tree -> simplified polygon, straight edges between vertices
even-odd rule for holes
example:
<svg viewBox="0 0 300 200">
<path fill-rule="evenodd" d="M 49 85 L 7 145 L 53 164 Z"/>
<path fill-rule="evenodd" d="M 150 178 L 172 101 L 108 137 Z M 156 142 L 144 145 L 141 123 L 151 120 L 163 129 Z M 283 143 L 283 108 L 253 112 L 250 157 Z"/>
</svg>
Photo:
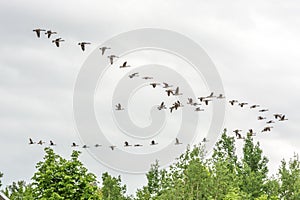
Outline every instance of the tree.
<svg viewBox="0 0 300 200">
<path fill-rule="evenodd" d="M 292 160 L 291 158 L 287 166 L 286 160 L 282 160 L 281 165 L 279 169 L 279 173 L 280 189 L 279 187 L 280 199 L 294 200 L 299 199 L 300 199 L 300 165 L 299 156 L 295 154 Z"/>
<path fill-rule="evenodd" d="M 37 171 L 32 178 L 33 194 L 34 199 L 48 199 L 52 200 L 67 199 L 100 199 L 96 182 L 96 176 L 88 171 L 78 159 L 80 152 L 78 151 L 73 151 L 71 155 L 71 159 L 67 160 L 58 155 L 54 153 L 53 149 L 49 148 L 45 148 L 45 153 L 44 160 L 36 164 Z"/>
<path fill-rule="evenodd" d="M 31 184 L 26 184 L 26 182 L 24 181 L 17 181 L 19 182 L 14 182 L 10 185 L 6 187 L 4 191 L 3 191 L 5 195 L 9 198 L 13 200 L 15 199 L 16 200 L 20 199 L 25 200 L 29 200 L 33 199 L 32 191 L 32 187 Z"/>
<path fill-rule="evenodd" d="M 102 199 L 105 200 L 124 200 L 129 199 L 129 197 L 125 197 L 126 187 L 126 185 L 122 186 L 121 183 L 121 179 L 119 175 L 117 178 L 111 176 L 107 173 L 103 173 L 102 176 L 102 181 L 103 181 L 101 190 L 102 194 Z"/>
</svg>

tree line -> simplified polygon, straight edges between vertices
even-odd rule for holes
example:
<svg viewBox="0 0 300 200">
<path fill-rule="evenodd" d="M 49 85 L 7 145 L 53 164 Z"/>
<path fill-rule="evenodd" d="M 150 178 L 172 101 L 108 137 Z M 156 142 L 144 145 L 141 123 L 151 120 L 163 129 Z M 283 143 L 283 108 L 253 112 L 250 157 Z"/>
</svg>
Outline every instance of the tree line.
<svg viewBox="0 0 300 200">
<path fill-rule="evenodd" d="M 33 199 L 50 200 L 74 199 L 91 200 L 196 200 L 200 199 L 207 200 L 275 200 L 279 199 L 292 200 L 300 200 L 300 163 L 298 153 L 294 157 L 287 161 L 283 159 L 276 175 L 269 176 L 268 172 L 268 158 L 264 156 L 261 148 L 259 142 L 255 143 L 250 135 L 244 140 L 242 156 L 239 158 L 236 153 L 236 146 L 234 137 L 227 135 L 225 129 L 224 132 L 216 144 L 211 157 L 207 158 L 204 145 L 200 144 L 189 148 L 177 159 L 175 163 L 165 169 L 160 169 L 158 161 L 152 164 L 150 170 L 146 175 L 147 179 L 147 184 L 141 188 L 137 189 L 136 194 L 128 196 L 126 193 L 126 185 L 122 185 L 121 176 L 113 177 L 106 172 L 102 174 L 102 180 L 100 186 L 95 174 L 89 172 L 79 159 L 80 151 L 73 151 L 69 160 L 66 159 L 55 153 L 53 149 L 49 148 L 45 148 L 45 155 L 42 161 L 38 162 L 36 166 L 37 171 L 34 174 L 30 183 L 22 181 L 13 182 L 12 184 L 5 187 L 2 191 L 12 200 L 17 199 L 29 200 Z M 3 174 L 0 172 L 0 187 Z"/>
</svg>

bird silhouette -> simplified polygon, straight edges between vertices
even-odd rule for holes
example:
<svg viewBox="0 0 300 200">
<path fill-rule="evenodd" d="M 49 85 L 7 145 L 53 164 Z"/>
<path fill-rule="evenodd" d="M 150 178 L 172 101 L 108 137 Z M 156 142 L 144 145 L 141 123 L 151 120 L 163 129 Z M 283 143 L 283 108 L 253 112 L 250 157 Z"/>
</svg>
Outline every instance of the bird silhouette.
<svg viewBox="0 0 300 200">
<path fill-rule="evenodd" d="M 250 109 L 254 109 L 255 108 L 260 107 L 260 105 L 255 105 L 257 104 L 250 106 Z"/>
<path fill-rule="evenodd" d="M 123 109 L 120 103 L 119 102 L 116 106 L 116 110 L 120 110 L 118 111 L 123 110 L 124 110 L 124 107 Z"/>
<path fill-rule="evenodd" d="M 125 141 L 124 143 L 124 147 L 128 147 L 133 145 L 130 145 L 128 141 Z"/>
<path fill-rule="evenodd" d="M 97 148 L 97 147 L 101 147 L 103 145 L 97 144 L 93 145 Z"/>
<path fill-rule="evenodd" d="M 160 85 L 160 83 L 150 83 L 150 85 L 154 88 L 158 85 Z"/>
<path fill-rule="evenodd" d="M 198 112 L 200 111 L 204 111 L 204 109 L 202 109 L 199 107 L 198 107 L 194 110 Z"/>
<path fill-rule="evenodd" d="M 267 109 L 263 109 L 259 110 L 259 112 L 267 112 L 269 110 Z"/>
<path fill-rule="evenodd" d="M 74 141 L 71 146 L 72 147 L 78 147 L 80 145 L 77 145 Z"/>
<path fill-rule="evenodd" d="M 57 34 L 57 32 L 54 32 L 50 30 L 47 30 L 45 34 L 46 34 L 48 38 L 49 38 L 52 36 L 50 35 Z"/>
<path fill-rule="evenodd" d="M 138 77 L 139 75 L 140 74 L 136 72 L 131 74 L 130 73 L 129 78 L 131 78 Z"/>
<path fill-rule="evenodd" d="M 174 94 L 175 96 L 182 95 L 182 93 L 179 93 L 179 87 L 177 87 L 174 92 L 176 92 Z"/>
<path fill-rule="evenodd" d="M 224 99 L 226 97 L 222 94 L 218 94 L 220 95 L 216 97 L 219 99 Z"/>
<path fill-rule="evenodd" d="M 112 65 L 114 61 L 115 58 L 120 58 L 118 56 L 114 55 L 108 55 L 110 56 L 106 56 L 110 59 L 110 64 Z"/>
<path fill-rule="evenodd" d="M 267 126 L 269 127 L 264 127 L 262 131 L 260 132 L 264 132 L 271 131 L 271 128 L 274 128 L 271 126 Z"/>
<path fill-rule="evenodd" d="M 112 49 L 110 48 L 105 46 L 98 49 L 102 50 L 101 51 L 101 54 L 104 55 L 105 51 L 109 49 Z"/>
<path fill-rule="evenodd" d="M 149 79 L 153 79 L 153 77 L 145 76 L 146 77 L 142 77 L 142 79 L 149 80 Z"/>
<path fill-rule="evenodd" d="M 132 67 L 129 65 L 127 65 L 127 61 L 126 61 L 119 67 L 121 68 Z"/>
<path fill-rule="evenodd" d="M 65 41 L 61 39 L 63 38 L 58 38 L 54 40 L 52 40 L 52 43 L 56 43 L 55 44 L 58 48 L 60 46 L 60 42 L 64 42 Z"/>
<path fill-rule="evenodd" d="M 188 104 L 192 105 L 193 103 L 193 99 L 192 98 L 188 98 L 188 100 L 187 104 Z"/>
<path fill-rule="evenodd" d="M 209 101 L 213 101 L 210 99 L 205 99 L 203 100 L 206 106 L 207 104 L 208 106 Z"/>
<path fill-rule="evenodd" d="M 282 121 L 289 120 L 285 118 L 285 115 L 282 115 L 279 120 L 280 121 Z"/>
<path fill-rule="evenodd" d="M 216 96 L 212 96 L 215 94 L 213 93 L 215 92 L 210 92 L 212 93 L 205 98 L 212 98 Z"/>
<path fill-rule="evenodd" d="M 81 48 L 82 51 L 85 51 L 85 46 L 91 44 L 90 42 L 79 42 L 78 44 Z"/>
<path fill-rule="evenodd" d="M 169 89 L 168 90 L 164 90 L 166 91 L 168 96 L 172 95 L 170 94 L 174 95 L 173 90 Z"/>
<path fill-rule="evenodd" d="M 163 88 L 168 88 L 173 86 L 171 85 L 170 85 L 167 83 L 163 82 Z"/>
<path fill-rule="evenodd" d="M 239 103 L 239 106 L 242 107 L 243 107 L 249 103 L 241 102 L 243 103 Z"/>
<path fill-rule="evenodd" d="M 179 145 L 182 144 L 177 137 L 175 140 L 175 145 Z"/>
<path fill-rule="evenodd" d="M 266 122 L 268 124 L 275 123 L 273 120 L 270 120 Z"/>
<path fill-rule="evenodd" d="M 113 151 L 116 147 L 117 146 L 111 145 L 108 147 Z"/>
<path fill-rule="evenodd" d="M 266 119 L 266 117 L 258 116 L 257 120 L 258 118 L 258 120 L 262 120 Z"/>
<path fill-rule="evenodd" d="M 157 110 L 167 109 L 163 101 L 157 108 L 159 109 Z"/>
<path fill-rule="evenodd" d="M 159 144 L 153 140 L 152 140 L 150 144 L 151 146 Z"/>
<path fill-rule="evenodd" d="M 134 144 L 134 147 L 140 147 L 144 145 L 138 144 Z"/>
<path fill-rule="evenodd" d="M 40 38 L 40 33 L 43 31 L 47 31 L 44 29 L 37 28 L 37 29 L 32 30 L 35 32 L 36 32 L 37 37 Z"/>
<path fill-rule="evenodd" d="M 82 148 L 89 148 L 89 146 L 85 145 L 83 145 Z"/>
<path fill-rule="evenodd" d="M 29 139 L 29 144 L 31 145 L 36 143 L 30 138 Z"/>
<path fill-rule="evenodd" d="M 201 102 L 207 97 L 198 97 L 198 98 L 200 101 Z"/>
<path fill-rule="evenodd" d="M 246 134 L 250 136 L 255 136 L 257 134 L 255 133 L 254 133 L 253 129 L 249 129 L 248 133 Z"/>
<path fill-rule="evenodd" d="M 50 142 L 50 146 L 56 146 L 56 145 L 51 139 Z"/>
<path fill-rule="evenodd" d="M 279 119 L 278 118 L 280 119 L 282 116 L 282 114 L 274 114 L 273 117 L 274 115 L 275 119 Z"/>
<path fill-rule="evenodd" d="M 209 142 L 209 140 L 208 139 L 204 137 L 202 141 L 204 143 Z"/>
<path fill-rule="evenodd" d="M 237 129 L 233 131 L 236 135 L 236 137 L 239 137 L 237 136 L 241 134 L 239 132 L 243 131 L 238 129 Z"/>
<path fill-rule="evenodd" d="M 37 144 L 42 145 L 45 143 L 45 141 L 44 143 L 41 139 Z"/>
<path fill-rule="evenodd" d="M 228 102 L 232 105 L 235 105 L 233 104 L 238 103 L 238 101 L 236 100 L 231 100 Z"/>
</svg>

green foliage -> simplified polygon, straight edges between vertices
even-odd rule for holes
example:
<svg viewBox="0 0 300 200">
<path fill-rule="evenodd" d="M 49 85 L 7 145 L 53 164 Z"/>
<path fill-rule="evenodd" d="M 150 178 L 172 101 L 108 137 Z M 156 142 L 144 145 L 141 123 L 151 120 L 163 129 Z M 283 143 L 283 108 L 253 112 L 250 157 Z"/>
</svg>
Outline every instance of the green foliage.
<svg viewBox="0 0 300 200">
<path fill-rule="evenodd" d="M 103 173 L 102 178 L 103 183 L 101 184 L 103 185 L 101 189 L 102 195 L 102 199 L 105 200 L 125 200 L 130 198 L 126 197 L 125 196 L 126 188 L 125 184 L 123 187 L 121 184 L 121 180 L 120 176 L 116 178 L 111 176 L 107 173 Z"/>
<path fill-rule="evenodd" d="M 12 200 L 17 199 L 29 200 L 33 199 L 32 191 L 32 187 L 30 184 L 26 184 L 26 182 L 24 181 L 17 181 L 19 182 L 14 182 L 10 185 L 5 188 L 4 193 L 8 198 Z"/>
<path fill-rule="evenodd" d="M 64 199 L 100 199 L 98 192 L 97 193 L 98 187 L 95 185 L 96 181 L 96 177 L 94 174 L 88 173 L 86 168 L 83 165 L 78 159 L 80 152 L 74 150 L 71 156 L 71 160 L 67 160 L 54 153 L 54 151 L 50 148 L 45 148 L 46 155 L 44 156 L 44 160 L 36 164 L 37 171 L 32 178 L 33 194 L 34 199 L 57 199 L 55 200 Z"/>
</svg>

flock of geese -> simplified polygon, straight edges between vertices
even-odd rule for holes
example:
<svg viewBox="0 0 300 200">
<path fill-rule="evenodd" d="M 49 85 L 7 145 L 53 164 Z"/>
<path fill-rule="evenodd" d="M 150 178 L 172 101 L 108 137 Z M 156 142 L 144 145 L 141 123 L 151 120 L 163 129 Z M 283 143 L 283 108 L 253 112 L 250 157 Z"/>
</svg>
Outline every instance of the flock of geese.
<svg viewBox="0 0 300 200">
<path fill-rule="evenodd" d="M 195 107 L 194 111 L 197 112 L 206 111 L 202 106 L 207 106 L 215 99 L 220 100 L 225 98 L 224 94 L 215 95 L 213 91 L 209 95 L 205 96 L 198 97 L 196 100 L 192 98 L 187 98 L 187 105 Z M 265 121 L 265 125 L 261 132 L 268 132 L 274 127 L 269 124 L 277 123 L 275 121 L 284 121 L 288 120 L 284 114 L 274 113 L 274 119 L 267 119 L 266 117 L 259 115 L 256 119 L 260 121 Z M 175 87 L 166 82 L 160 83 L 156 82 L 152 82 L 148 85 L 157 88 L 160 86 L 165 90 L 167 96 L 179 96 L 184 94 L 180 92 L 179 86 Z M 171 105 L 167 106 L 164 101 L 157 105 L 157 110 L 165 110 L 169 109 L 170 113 L 184 107 L 183 103 L 178 100 Z M 238 106 L 242 108 L 249 106 L 250 109 L 255 109 L 260 107 L 260 105 L 254 104 L 250 105 L 246 102 L 240 102 L 234 99 L 227 102 L 232 106 Z M 40 38 L 43 31 L 48 38 L 57 33 L 58 32 L 38 28 L 33 30 L 38 38 Z M 245 139 L 245 136 L 241 135 L 242 130 L 238 129 L 233 131 L 237 139 Z M 30 137 L 29 140 L 29 145 L 43 145 L 46 143 L 40 139 L 38 142 L 34 142 Z M 60 43 L 66 41 L 59 37 L 51 41 L 58 47 L 60 47 Z M 85 51 L 86 45 L 90 45 L 92 43 L 83 41 L 78 43 L 82 51 Z M 131 144 L 127 141 L 124 141 L 124 147 L 142 147 L 142 144 Z M 107 56 L 111 65 L 113 65 L 115 59 L 120 58 L 117 56 L 112 54 Z M 123 111 L 126 109 L 119 103 L 115 105 L 115 111 Z M 102 56 L 104 55 L 106 51 L 112 48 L 104 46 L 99 48 Z M 127 76 L 131 79 L 135 78 L 140 77 L 139 72 L 135 72 Z M 247 135 L 252 136 L 256 136 L 256 134 L 252 128 L 247 131 Z M 131 66 L 126 61 L 118 68 L 126 68 Z M 155 140 L 151 140 L 149 144 L 150 146 L 154 146 L 159 144 Z M 142 76 L 141 78 L 146 80 L 150 80 L 155 78 L 148 76 Z M 174 144 L 175 145 L 179 145 L 183 143 L 177 138 L 176 138 Z M 270 111 L 267 109 L 261 109 L 257 111 L 260 113 L 264 113 Z M 48 146 L 57 146 L 51 139 Z M 74 148 L 80 146 L 74 142 L 70 146 Z M 108 147 L 113 151 L 117 146 L 112 145 Z M 204 137 L 202 141 L 204 143 L 210 141 Z M 92 145 L 97 148 L 103 146 L 100 144 Z M 87 145 L 83 145 L 82 148 L 91 148 Z"/>
</svg>

